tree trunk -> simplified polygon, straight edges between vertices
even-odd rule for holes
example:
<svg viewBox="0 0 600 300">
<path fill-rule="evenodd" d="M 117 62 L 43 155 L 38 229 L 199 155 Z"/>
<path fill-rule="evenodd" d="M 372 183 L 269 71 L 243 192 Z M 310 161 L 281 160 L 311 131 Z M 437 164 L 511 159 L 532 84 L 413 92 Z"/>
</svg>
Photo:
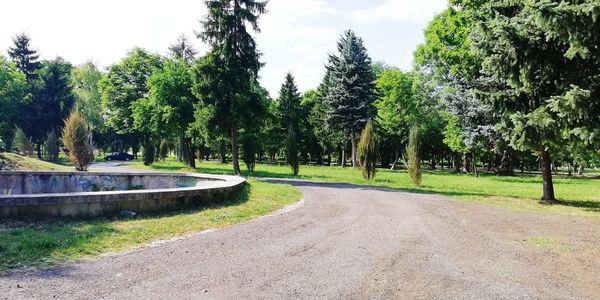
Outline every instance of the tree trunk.
<svg viewBox="0 0 600 300">
<path fill-rule="evenodd" d="M 185 162 L 185 146 L 184 133 L 182 130 L 179 135 L 178 143 L 177 160 L 180 162 Z"/>
<path fill-rule="evenodd" d="M 395 151 L 395 157 L 391 167 L 390 166 L 390 170 L 394 170 L 396 168 L 399 157 L 400 150 L 396 150 L 398 151 Z"/>
<path fill-rule="evenodd" d="M 552 178 L 551 159 L 549 151 L 543 146 L 540 152 L 540 160 L 542 172 L 543 186 L 543 192 L 542 201 L 550 203 L 555 201 L 554 189 L 553 184 Z"/>
<path fill-rule="evenodd" d="M 579 166 L 578 171 L 578 175 L 582 176 L 584 171 L 585 165 L 584 163 L 580 163 Z"/>
<path fill-rule="evenodd" d="M 472 169 L 471 171 L 472 162 L 471 153 L 464 153 L 463 156 L 463 171 L 466 173 L 471 173 Z"/>
<path fill-rule="evenodd" d="M 345 154 L 345 150 L 346 149 L 342 148 L 340 161 L 340 165 L 341 167 L 345 167 L 345 159 L 346 161 Z"/>
<path fill-rule="evenodd" d="M 192 143 L 191 140 L 187 140 L 186 143 L 187 145 L 186 150 L 188 150 L 188 166 L 195 169 L 196 168 L 195 159 L 195 147 Z"/>
<path fill-rule="evenodd" d="M 240 173 L 238 145 L 238 130 L 235 126 L 231 128 L 231 151 L 232 155 L 233 171 L 235 175 L 239 175 Z"/>
<path fill-rule="evenodd" d="M 352 154 L 352 167 L 358 167 L 357 143 L 356 134 L 353 132 L 350 137 L 351 139 L 351 144 L 352 150 L 351 148 Z"/>
</svg>

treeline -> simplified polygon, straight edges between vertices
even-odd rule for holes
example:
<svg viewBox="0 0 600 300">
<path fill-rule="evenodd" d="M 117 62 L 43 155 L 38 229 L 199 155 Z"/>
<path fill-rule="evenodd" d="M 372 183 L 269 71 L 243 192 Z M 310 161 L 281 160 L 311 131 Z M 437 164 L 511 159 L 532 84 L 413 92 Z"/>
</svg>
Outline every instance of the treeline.
<svg viewBox="0 0 600 300">
<path fill-rule="evenodd" d="M 209 13 L 202 21 L 197 37 L 211 47 L 202 57 L 182 35 L 164 57 L 136 47 L 118 63 L 101 72 L 92 62 L 74 67 L 62 59 L 41 62 L 25 34 L 18 35 L 8 53 L 9 59 L 0 58 L 0 134 L 4 147 L 10 148 L 29 139 L 40 157 L 56 158 L 49 150 L 68 113 L 76 106 L 89 124 L 95 146 L 106 151 L 132 151 L 135 156 L 141 151 L 145 163 L 150 164 L 173 151 L 182 162 L 194 168 L 197 159 L 218 158 L 224 162 L 231 158 L 235 174 L 240 174 L 239 157 L 251 171 L 256 162 L 285 159 L 297 174 L 300 163 L 375 166 L 393 169 L 400 163 L 418 171 L 422 161 L 429 169 L 452 168 L 459 172 L 477 173 L 483 170 L 509 176 L 516 170 L 541 170 L 544 181 L 544 200 L 553 201 L 552 170 L 564 166 L 571 172 L 583 172 L 585 166 L 593 167 L 599 165 L 600 103 L 600 33 L 599 3 L 583 1 L 560 2 L 451 1 L 449 8 L 435 17 L 425 31 L 425 41 L 414 53 L 415 68 L 408 72 L 371 60 L 361 38 L 351 31 L 341 34 L 336 53 L 329 55 L 321 85 L 300 94 L 291 73 L 286 75 L 277 98 L 273 100 L 257 80 L 262 61 L 251 31 L 258 31 L 258 19 L 265 11 L 265 3 L 251 0 L 208 0 Z M 368 168 L 365 177 L 372 178 L 373 172 Z"/>
</svg>

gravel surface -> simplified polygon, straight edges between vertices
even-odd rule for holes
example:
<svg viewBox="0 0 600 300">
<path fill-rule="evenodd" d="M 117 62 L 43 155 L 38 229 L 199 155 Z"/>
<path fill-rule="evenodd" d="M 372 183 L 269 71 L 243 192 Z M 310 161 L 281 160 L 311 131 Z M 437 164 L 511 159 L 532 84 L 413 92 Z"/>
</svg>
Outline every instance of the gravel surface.
<svg viewBox="0 0 600 300">
<path fill-rule="evenodd" d="M 600 299 L 600 220 L 569 216 L 543 215 L 511 212 L 501 208 L 457 202 L 441 196 L 408 193 L 346 184 L 320 184 L 295 181 L 291 182 L 304 192 L 305 198 L 303 205 L 294 210 L 235 226 L 164 243 L 134 252 L 66 265 L 46 270 L 19 271 L 0 277 L 0 299 L 96 298 L 243 299 L 321 298 L 483 299 L 519 298 L 560 299 Z"/>
</svg>

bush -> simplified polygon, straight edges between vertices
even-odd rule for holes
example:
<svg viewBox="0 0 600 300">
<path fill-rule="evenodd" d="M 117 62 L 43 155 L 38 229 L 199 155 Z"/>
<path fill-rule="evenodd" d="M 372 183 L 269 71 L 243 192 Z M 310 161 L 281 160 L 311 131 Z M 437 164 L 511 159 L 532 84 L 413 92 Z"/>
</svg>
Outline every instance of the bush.
<svg viewBox="0 0 600 300">
<path fill-rule="evenodd" d="M 45 144 L 46 159 L 49 161 L 54 162 L 58 161 L 59 151 L 59 142 L 55 130 L 50 130 L 52 131 L 48 132 L 47 137 Z"/>
<path fill-rule="evenodd" d="M 411 179 L 416 186 L 420 186 L 422 178 L 422 173 L 420 153 L 420 143 L 419 130 L 417 126 L 413 126 L 410 130 L 408 144 L 406 149 L 407 157 L 407 162 L 406 162 L 408 173 Z"/>
<path fill-rule="evenodd" d="M 23 155 L 32 157 L 34 154 L 34 148 L 30 138 L 27 138 L 26 134 L 23 132 L 21 128 L 17 128 L 15 132 L 14 143 L 21 153 Z"/>
<path fill-rule="evenodd" d="M 91 134 L 87 122 L 81 115 L 78 110 L 73 110 L 70 115 L 65 121 L 65 125 L 63 130 L 61 139 L 67 152 L 67 157 L 71 163 L 75 166 L 76 170 L 81 171 L 86 171 L 91 163 L 94 159 L 93 149 L 91 141 Z"/>
<path fill-rule="evenodd" d="M 242 138 L 243 160 L 247 167 L 249 171 L 253 173 L 256 162 L 256 156 L 258 149 L 257 138 L 253 135 L 249 134 L 245 134 Z"/>
<path fill-rule="evenodd" d="M 151 139 L 150 138 L 146 138 L 144 143 L 143 152 L 143 161 L 144 165 L 149 166 L 153 164 L 154 163 L 155 155 L 155 144 L 153 144 Z"/>
<path fill-rule="evenodd" d="M 292 127 L 290 125 L 286 138 L 286 153 L 287 161 L 290 165 L 292 169 L 293 175 L 297 175 L 299 171 L 298 152 L 297 142 L 295 133 Z"/>
<path fill-rule="evenodd" d="M 166 139 L 162 139 L 159 148 L 159 156 L 160 160 L 165 161 L 166 158 L 168 154 L 169 147 L 168 142 Z"/>
<path fill-rule="evenodd" d="M 377 157 L 377 150 L 376 139 L 371 119 L 369 120 L 361 134 L 357 150 L 358 154 L 359 164 L 362 175 L 365 179 L 370 180 L 374 178 L 376 169 L 375 165 Z"/>
</svg>

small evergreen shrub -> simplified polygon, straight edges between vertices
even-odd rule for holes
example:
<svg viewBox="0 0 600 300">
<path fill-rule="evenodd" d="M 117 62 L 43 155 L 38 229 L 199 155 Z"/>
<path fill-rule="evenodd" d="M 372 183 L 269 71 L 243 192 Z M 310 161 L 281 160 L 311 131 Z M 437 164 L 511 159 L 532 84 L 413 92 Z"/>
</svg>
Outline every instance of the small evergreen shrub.
<svg viewBox="0 0 600 300">
<path fill-rule="evenodd" d="M 422 176 L 422 172 L 420 152 L 420 141 L 419 130 L 418 126 L 413 126 L 410 130 L 408 144 L 406 148 L 407 160 L 406 164 L 408 173 L 413 183 L 417 186 L 421 185 Z"/>
<path fill-rule="evenodd" d="M 256 156 L 258 149 L 257 138 L 253 135 L 249 134 L 245 134 L 242 138 L 243 161 L 246 165 L 249 172 L 253 172 L 256 162 Z"/>
<path fill-rule="evenodd" d="M 360 169 L 363 177 L 368 180 L 374 179 L 376 168 L 377 150 L 376 139 L 374 130 L 371 119 L 369 120 L 361 134 L 359 142 L 357 149 Z"/>
<path fill-rule="evenodd" d="M 293 174 L 297 175 L 299 171 L 298 152 L 298 148 L 297 144 L 296 135 L 292 127 L 290 125 L 286 138 L 286 155 L 288 164 L 291 166 Z"/>
<path fill-rule="evenodd" d="M 59 142 L 55 130 L 50 130 L 52 131 L 48 132 L 45 144 L 46 159 L 49 161 L 54 162 L 58 161 L 59 151 Z"/>
<path fill-rule="evenodd" d="M 81 171 L 86 171 L 91 163 L 94 159 L 93 148 L 91 141 L 91 134 L 87 122 L 81 115 L 78 110 L 73 110 L 70 115 L 65 121 L 65 126 L 64 126 L 61 139 L 67 152 L 67 157 L 71 163 L 75 166 L 76 170 Z"/>
<path fill-rule="evenodd" d="M 15 132 L 14 141 L 13 141 L 17 148 L 18 148 L 22 155 L 32 157 L 34 154 L 34 148 L 30 138 L 28 138 L 21 128 L 17 128 Z"/>
</svg>

